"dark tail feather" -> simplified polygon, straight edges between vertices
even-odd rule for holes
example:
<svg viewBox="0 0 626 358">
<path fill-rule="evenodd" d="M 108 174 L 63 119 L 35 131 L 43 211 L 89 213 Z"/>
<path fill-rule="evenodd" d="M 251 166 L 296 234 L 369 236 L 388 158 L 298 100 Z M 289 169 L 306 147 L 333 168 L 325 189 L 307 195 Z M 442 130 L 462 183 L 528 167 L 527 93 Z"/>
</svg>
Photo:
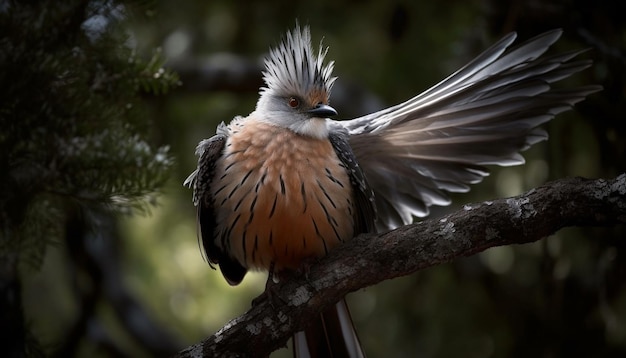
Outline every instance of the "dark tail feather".
<svg viewBox="0 0 626 358">
<path fill-rule="evenodd" d="M 341 299 L 337 304 L 321 314 L 305 331 L 297 332 L 293 337 L 294 357 L 303 358 L 329 357 L 334 358 L 344 357 L 359 358 L 366 357 L 363 352 L 350 315 L 345 299 Z"/>
</svg>

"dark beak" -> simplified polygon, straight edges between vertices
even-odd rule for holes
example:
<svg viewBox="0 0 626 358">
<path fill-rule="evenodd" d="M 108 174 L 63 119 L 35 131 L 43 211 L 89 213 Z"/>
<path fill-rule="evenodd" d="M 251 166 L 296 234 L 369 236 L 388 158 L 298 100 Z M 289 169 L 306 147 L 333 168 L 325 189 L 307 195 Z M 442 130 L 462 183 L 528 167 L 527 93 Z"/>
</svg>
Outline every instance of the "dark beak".
<svg viewBox="0 0 626 358">
<path fill-rule="evenodd" d="M 315 117 L 324 118 L 337 115 L 337 111 L 335 109 L 328 105 L 322 104 L 318 104 L 317 106 L 312 109 L 306 112 L 308 113 Z"/>
</svg>

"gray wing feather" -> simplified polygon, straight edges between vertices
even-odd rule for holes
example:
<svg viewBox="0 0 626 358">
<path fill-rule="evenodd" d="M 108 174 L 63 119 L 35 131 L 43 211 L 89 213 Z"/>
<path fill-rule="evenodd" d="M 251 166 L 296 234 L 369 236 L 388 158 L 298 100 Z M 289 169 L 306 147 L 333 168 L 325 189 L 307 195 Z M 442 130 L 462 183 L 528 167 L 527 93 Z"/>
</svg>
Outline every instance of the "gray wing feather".
<svg viewBox="0 0 626 358">
<path fill-rule="evenodd" d="M 561 35 L 561 30 L 554 30 L 538 36 L 516 47 L 509 49 L 516 37 L 514 33 L 506 36 L 458 71 L 423 93 L 403 103 L 375 113 L 347 121 L 336 122 L 349 131 L 349 144 L 374 191 L 379 218 L 378 228 L 392 228 L 412 222 L 414 216 L 426 216 L 431 205 L 448 205 L 450 200 L 445 192 L 464 192 L 469 190 L 469 184 L 479 183 L 488 173 L 485 165 L 518 165 L 525 161 L 519 152 L 548 137 L 546 132 L 538 127 L 559 113 L 569 109 L 588 95 L 601 89 L 597 86 L 589 86 L 572 89 L 554 89 L 552 84 L 590 66 L 591 60 L 572 60 L 583 51 L 569 52 L 551 56 L 542 56 Z"/>
<path fill-rule="evenodd" d="M 209 139 L 204 139 L 197 145 L 195 153 L 198 158 L 198 166 L 186 179 L 183 185 L 193 189 L 193 202 L 195 206 L 199 205 L 201 200 L 208 199 L 206 195 L 210 186 L 214 174 L 216 161 L 220 157 L 227 137 L 221 134 L 217 134 Z"/>
<path fill-rule="evenodd" d="M 230 285 L 235 285 L 241 282 L 247 271 L 248 270 L 244 267 L 221 248 L 216 245 L 214 235 L 216 224 L 216 214 L 210 188 L 212 182 L 215 175 L 216 163 L 221 156 L 226 142 L 227 136 L 226 126 L 222 123 L 218 127 L 216 135 L 199 143 L 196 149 L 196 154 L 198 157 L 198 167 L 185 181 L 183 184 L 193 189 L 193 200 L 194 204 L 197 208 L 197 214 L 199 229 L 199 236 L 209 264 L 219 264 L 222 273 Z"/>
<path fill-rule="evenodd" d="M 355 197 L 355 234 L 367 232 L 374 232 L 376 229 L 376 209 L 373 192 L 348 142 L 347 132 L 343 129 L 339 127 L 335 127 L 329 134 L 329 139 L 336 154 L 348 173 Z"/>
</svg>

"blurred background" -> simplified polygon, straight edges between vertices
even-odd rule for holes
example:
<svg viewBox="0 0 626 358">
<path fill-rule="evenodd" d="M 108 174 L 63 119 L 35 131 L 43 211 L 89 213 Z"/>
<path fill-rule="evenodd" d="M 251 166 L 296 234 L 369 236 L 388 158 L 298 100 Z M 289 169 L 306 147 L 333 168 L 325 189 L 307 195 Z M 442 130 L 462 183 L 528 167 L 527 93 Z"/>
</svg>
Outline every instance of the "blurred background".
<svg viewBox="0 0 626 358">
<path fill-rule="evenodd" d="M 605 89 L 546 125 L 551 139 L 525 152 L 526 166 L 493 169 L 492 174 L 466 194 L 453 195 L 453 206 L 431 209 L 433 218 L 470 203 L 519 194 L 550 180 L 571 176 L 611 179 L 626 170 L 626 3 L 608 0 L 326 1 L 299 3 L 288 1 L 73 1 L 61 2 L 0 1 L 2 72 L 0 154 L 2 221 L 0 296 L 2 303 L 1 353 L 17 357 L 23 342 L 29 355 L 71 357 L 165 356 L 201 340 L 247 310 L 251 300 L 264 290 L 265 274 L 250 274 L 239 287 L 231 287 L 204 261 L 199 250 L 191 192 L 181 184 L 196 165 L 195 146 L 202 139 L 212 136 L 218 123 L 253 111 L 260 87 L 263 57 L 297 21 L 311 27 L 313 40 L 330 47 L 327 59 L 335 60 L 336 84 L 330 101 L 343 118 L 352 118 L 404 101 L 439 81 L 508 32 L 517 31 L 522 40 L 556 27 L 564 28 L 563 37 L 551 51 L 591 48 L 582 57 L 595 59 L 594 65 L 561 85 L 602 84 Z M 534 244 L 489 249 L 479 254 L 355 292 L 349 296 L 354 321 L 369 357 L 625 357 L 626 345 L 626 227 L 611 228 L 570 228 Z M 290 355 L 286 349 L 274 353 L 277 358 Z"/>
</svg>

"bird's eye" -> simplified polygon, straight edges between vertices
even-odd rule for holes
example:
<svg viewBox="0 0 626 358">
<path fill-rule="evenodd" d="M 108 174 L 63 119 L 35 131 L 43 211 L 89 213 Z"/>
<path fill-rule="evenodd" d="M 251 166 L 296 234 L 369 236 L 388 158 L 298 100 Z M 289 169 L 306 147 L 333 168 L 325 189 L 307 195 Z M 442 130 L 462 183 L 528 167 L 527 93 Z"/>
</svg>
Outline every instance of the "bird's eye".
<svg viewBox="0 0 626 358">
<path fill-rule="evenodd" d="M 292 108 L 298 108 L 300 104 L 299 100 L 296 98 L 294 97 L 290 97 L 288 101 L 288 105 Z"/>
</svg>

